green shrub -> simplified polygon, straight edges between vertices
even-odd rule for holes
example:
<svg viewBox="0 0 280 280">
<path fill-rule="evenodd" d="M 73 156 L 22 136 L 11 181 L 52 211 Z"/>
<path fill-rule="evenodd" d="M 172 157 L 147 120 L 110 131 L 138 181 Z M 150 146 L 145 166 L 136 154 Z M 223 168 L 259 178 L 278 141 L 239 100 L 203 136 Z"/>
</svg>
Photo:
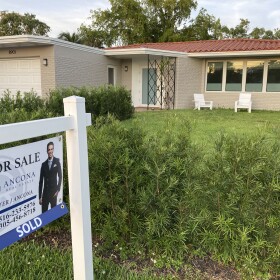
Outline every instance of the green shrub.
<svg viewBox="0 0 280 280">
<path fill-rule="evenodd" d="M 0 100 L 0 109 L 1 113 L 7 113 L 12 112 L 15 110 L 23 110 L 30 113 L 42 109 L 44 106 L 44 100 L 38 96 L 33 91 L 29 92 L 25 92 L 22 94 L 18 91 L 16 95 L 12 96 L 10 92 L 8 90 Z"/>
<path fill-rule="evenodd" d="M 93 105 L 89 110 L 96 116 L 105 116 L 108 114 L 114 115 L 117 119 L 122 120 L 131 118 L 133 114 L 134 110 L 132 105 L 131 94 L 122 87 L 105 86 L 107 87 L 102 87 L 98 88 L 96 92 L 91 92 L 92 101 L 91 105 Z M 98 113 L 99 114 L 95 114 L 94 111 L 95 107 Z"/>
<path fill-rule="evenodd" d="M 107 121 L 107 125 L 102 125 L 98 130 L 91 128 L 88 134 L 90 177 L 90 184 L 92 187 L 92 225 L 98 232 L 108 243 L 117 242 L 123 243 L 130 240 L 131 234 L 138 231 L 139 222 L 133 220 L 138 218 L 135 212 L 137 203 L 135 195 L 137 187 L 138 174 L 145 151 L 143 144 L 143 136 L 141 130 L 134 128 L 127 130 L 119 123 L 113 120 L 110 116 Z M 103 117 L 98 123 L 104 123 Z"/>
<path fill-rule="evenodd" d="M 269 270 L 270 264 L 274 263 L 274 268 L 280 269 L 277 259 L 280 249 L 279 239 L 280 225 L 280 211 L 279 194 L 280 188 L 278 183 L 280 179 L 280 144 L 278 140 L 259 134 L 254 137 L 221 134 L 216 143 L 214 153 L 206 163 L 207 167 L 206 177 L 207 184 L 204 193 L 204 211 L 211 213 L 206 222 L 201 225 L 199 234 L 202 238 L 199 243 L 207 250 L 211 250 L 220 261 L 227 262 L 234 262 L 246 269 L 250 273 L 257 271 L 264 273 Z"/>
<path fill-rule="evenodd" d="M 134 112 L 134 108 L 132 105 L 131 94 L 124 87 L 106 86 L 99 87 L 85 87 L 77 88 L 73 87 L 65 88 L 60 88 L 53 90 L 49 93 L 48 98 L 44 99 L 38 96 L 33 92 L 24 92 L 26 93 L 17 92 L 16 96 L 12 96 L 8 90 L 1 99 L 0 97 L 0 109 L 1 113 L 12 113 L 16 110 L 23 110 L 22 112 L 34 113 L 45 109 L 48 114 L 52 116 L 60 116 L 64 115 L 64 111 L 63 98 L 71 96 L 80 96 L 85 98 L 86 112 L 91 113 L 95 119 L 100 116 L 106 116 L 109 114 L 114 116 L 121 121 L 132 117 Z"/>
<path fill-rule="evenodd" d="M 70 87 L 68 88 L 60 88 L 50 91 L 46 100 L 46 106 L 49 111 L 54 113 L 55 115 L 60 116 L 64 115 L 64 111 L 63 98 L 65 98 L 73 95 L 77 96 L 79 95 L 78 93 L 79 89 L 78 88 Z"/>
<path fill-rule="evenodd" d="M 92 188 L 92 225 L 108 246 L 118 243 L 122 245 L 134 243 L 134 248 L 144 248 L 150 252 L 163 253 L 168 256 L 183 256 L 186 249 L 187 238 L 186 231 L 186 224 L 188 216 L 187 205 L 188 201 L 185 197 L 184 185 L 191 186 L 193 177 L 198 176 L 197 170 L 200 165 L 200 155 L 189 139 L 189 122 L 182 122 L 176 136 L 169 134 L 169 128 L 160 132 L 156 137 L 146 138 L 142 130 L 135 126 L 127 129 L 118 121 L 111 121 L 97 129 L 89 130 L 89 144 L 90 184 Z M 174 122 L 168 125 L 173 126 Z M 104 124 L 104 119 L 100 122 Z"/>
<path fill-rule="evenodd" d="M 44 108 L 29 112 L 24 109 L 20 108 L 22 109 L 15 108 L 13 111 L 9 112 L 2 112 L 0 115 L 0 125 L 12 123 L 28 121 L 32 120 L 41 119 L 51 117 L 53 115 Z"/>
<path fill-rule="evenodd" d="M 280 246 L 279 242 L 280 222 L 279 184 L 280 178 L 280 142 L 275 138 L 268 138 L 261 134 L 254 136 L 220 134 L 214 143 L 212 151 L 206 151 L 192 141 L 190 123 L 186 120 L 170 117 L 164 129 L 148 137 L 139 126 L 132 126 L 128 128 L 121 123 L 107 118 L 98 119 L 96 127 L 89 130 L 89 154 L 92 218 L 92 224 L 95 234 L 104 241 L 105 247 L 114 250 L 116 243 L 127 250 L 125 256 L 131 251 L 143 250 L 161 265 L 172 263 L 176 260 L 180 262 L 187 251 L 202 255 L 211 254 L 213 258 L 227 264 L 231 263 L 243 271 L 247 280 L 256 276 L 262 279 L 268 279 L 271 271 L 280 274 L 279 260 Z"/>
<path fill-rule="evenodd" d="M 63 98 L 74 95 L 84 97 L 86 101 L 86 111 L 92 114 L 95 118 L 99 116 L 105 116 L 109 114 L 114 115 L 117 119 L 122 120 L 126 119 L 131 118 L 134 112 L 134 109 L 132 105 L 131 95 L 124 87 L 104 86 L 99 87 L 91 87 L 73 88 L 75 87 L 57 89 L 50 92 L 46 105 L 48 109 L 58 115 L 63 115 Z"/>
</svg>

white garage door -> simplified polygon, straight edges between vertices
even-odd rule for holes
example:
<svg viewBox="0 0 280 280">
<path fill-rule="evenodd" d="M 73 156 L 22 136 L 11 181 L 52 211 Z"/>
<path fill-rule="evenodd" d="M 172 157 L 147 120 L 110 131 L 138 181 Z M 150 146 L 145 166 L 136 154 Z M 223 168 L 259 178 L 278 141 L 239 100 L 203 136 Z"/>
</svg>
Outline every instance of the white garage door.
<svg viewBox="0 0 280 280">
<path fill-rule="evenodd" d="M 29 92 L 32 90 L 38 94 L 36 95 L 41 95 L 41 77 L 40 58 L 32 59 L 0 59 L 0 96 L 2 96 L 5 90 L 9 89 L 9 90 L 13 95 L 18 91 L 25 92 Z"/>
</svg>

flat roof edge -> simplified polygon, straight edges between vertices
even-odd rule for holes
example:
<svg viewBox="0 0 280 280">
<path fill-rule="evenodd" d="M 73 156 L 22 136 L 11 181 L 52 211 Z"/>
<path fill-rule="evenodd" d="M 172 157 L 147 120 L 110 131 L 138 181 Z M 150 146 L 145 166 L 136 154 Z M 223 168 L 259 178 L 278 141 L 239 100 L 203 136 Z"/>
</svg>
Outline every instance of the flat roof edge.
<svg viewBox="0 0 280 280">
<path fill-rule="evenodd" d="M 205 58 L 224 57 L 229 57 L 248 56 L 260 56 L 279 55 L 280 57 L 280 50 L 255 50 L 253 51 L 242 51 L 222 52 L 193 52 L 195 53 L 189 52 L 188 55 L 189 57 L 198 58 Z"/>
<path fill-rule="evenodd" d="M 108 56 L 112 56 L 131 55 L 138 55 L 142 54 L 151 55 L 173 56 L 174 57 L 186 57 L 187 55 L 187 53 L 183 52 L 172 51 L 155 49 L 145 48 L 132 48 L 130 49 L 111 49 L 105 50 L 105 55 Z"/>
<path fill-rule="evenodd" d="M 0 37 L 0 45 L 7 45 L 8 48 L 10 43 L 11 44 L 16 44 L 20 46 L 22 44 L 24 47 L 24 44 L 31 44 L 35 46 L 38 45 L 46 45 L 61 46 L 70 48 L 80 50 L 97 53 L 98 54 L 103 54 L 104 56 L 104 50 L 92 47 L 79 44 L 66 41 L 60 39 L 43 36 L 27 35 L 18 35 L 14 36 L 4 36 Z"/>
</svg>

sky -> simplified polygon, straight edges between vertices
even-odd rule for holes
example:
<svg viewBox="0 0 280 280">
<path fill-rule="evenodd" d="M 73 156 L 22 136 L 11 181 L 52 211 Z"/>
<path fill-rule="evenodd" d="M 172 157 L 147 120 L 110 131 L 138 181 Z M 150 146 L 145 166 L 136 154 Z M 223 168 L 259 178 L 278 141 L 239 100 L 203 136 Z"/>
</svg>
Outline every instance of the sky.
<svg viewBox="0 0 280 280">
<path fill-rule="evenodd" d="M 110 7 L 109 0 L 23 0 L 0 0 L 0 11 L 13 11 L 21 14 L 26 13 L 36 14 L 36 18 L 50 26 L 51 31 L 48 35 L 55 38 L 62 32 L 76 32 L 78 27 L 83 23 L 87 25 L 90 14 L 90 10 L 101 9 L 105 9 Z M 249 19 L 251 30 L 255 27 L 263 27 L 267 29 L 273 30 L 280 27 L 280 0 L 264 0 L 260 1 L 256 0 L 198 0 L 198 6 L 191 16 L 193 19 L 201 8 L 205 8 L 209 14 L 215 16 L 216 19 L 220 18 L 221 24 L 230 27 L 234 27 L 240 23 L 240 18 Z"/>
</svg>

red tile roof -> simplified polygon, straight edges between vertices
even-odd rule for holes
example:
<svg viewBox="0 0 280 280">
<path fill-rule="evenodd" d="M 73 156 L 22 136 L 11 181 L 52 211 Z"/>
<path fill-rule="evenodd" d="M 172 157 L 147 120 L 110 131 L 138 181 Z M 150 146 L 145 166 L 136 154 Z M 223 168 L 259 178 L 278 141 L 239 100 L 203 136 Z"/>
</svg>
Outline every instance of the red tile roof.
<svg viewBox="0 0 280 280">
<path fill-rule="evenodd" d="M 106 50 L 128 49 L 143 48 L 162 50 L 168 51 L 183 52 L 189 53 L 210 52 L 222 52 L 245 51 L 253 51 L 276 50 L 280 50 L 280 40 L 249 39 L 225 39 L 223 40 L 211 40 L 197 41 L 175 42 L 153 43 L 134 44 L 125 46 L 108 48 Z"/>
</svg>

